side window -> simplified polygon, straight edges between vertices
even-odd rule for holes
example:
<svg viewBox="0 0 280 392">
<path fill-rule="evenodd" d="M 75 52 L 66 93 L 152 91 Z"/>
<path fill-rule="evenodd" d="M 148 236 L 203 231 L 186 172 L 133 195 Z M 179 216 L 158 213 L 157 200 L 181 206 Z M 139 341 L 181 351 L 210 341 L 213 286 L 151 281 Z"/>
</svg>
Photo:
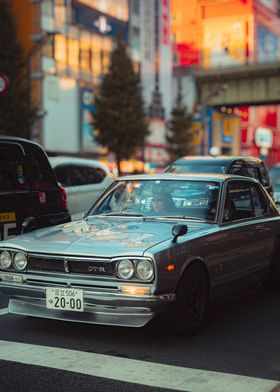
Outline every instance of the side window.
<svg viewBox="0 0 280 392">
<path fill-rule="evenodd" d="M 70 175 L 70 182 L 71 186 L 76 186 L 83 185 L 87 184 L 87 180 L 86 177 L 83 172 L 83 167 L 72 165 L 74 166 L 69 167 Z"/>
<path fill-rule="evenodd" d="M 228 185 L 227 190 L 224 208 L 223 218 L 223 222 L 229 222 L 248 218 L 253 217 L 253 208 L 250 187 L 246 182 L 242 181 L 230 181 Z"/>
<path fill-rule="evenodd" d="M 263 186 L 268 186 L 270 183 L 269 176 L 264 166 L 262 164 L 259 168 L 259 172 L 260 180 L 259 180 Z"/>
<path fill-rule="evenodd" d="M 31 185 L 32 189 L 39 189 L 47 187 L 51 187 L 56 186 L 56 180 L 48 160 L 46 156 L 42 152 L 41 150 L 36 148 L 29 151 L 27 158 L 28 166 L 28 171 L 30 171 Z"/>
<path fill-rule="evenodd" d="M 241 168 L 242 170 L 242 166 L 238 165 L 236 165 L 232 167 L 230 171 L 230 174 L 238 175 L 242 175 Z"/>
<path fill-rule="evenodd" d="M 259 182 L 259 178 L 257 170 L 254 166 L 244 166 L 242 172 L 243 176 L 244 176 L 257 179 Z"/>
<path fill-rule="evenodd" d="M 87 185 L 88 184 L 94 184 L 102 182 L 106 175 L 106 172 L 100 168 L 88 167 L 90 166 L 86 166 L 81 169 L 83 169 L 83 173 L 85 177 Z"/>
<path fill-rule="evenodd" d="M 27 189 L 30 185 L 28 179 L 28 174 L 26 169 L 23 155 L 21 153 L 17 154 L 7 150 L 1 151 L 0 158 L 0 191 L 11 191 Z"/>
<path fill-rule="evenodd" d="M 266 213 L 267 209 L 265 200 L 263 194 L 260 193 L 262 192 L 259 192 L 255 185 L 251 185 L 252 198 L 254 210 L 254 215 L 257 216 L 261 216 Z"/>
<path fill-rule="evenodd" d="M 71 185 L 71 181 L 69 173 L 69 167 L 66 165 L 59 165 L 54 169 L 57 179 L 61 184 L 62 186 L 66 187 Z"/>
</svg>

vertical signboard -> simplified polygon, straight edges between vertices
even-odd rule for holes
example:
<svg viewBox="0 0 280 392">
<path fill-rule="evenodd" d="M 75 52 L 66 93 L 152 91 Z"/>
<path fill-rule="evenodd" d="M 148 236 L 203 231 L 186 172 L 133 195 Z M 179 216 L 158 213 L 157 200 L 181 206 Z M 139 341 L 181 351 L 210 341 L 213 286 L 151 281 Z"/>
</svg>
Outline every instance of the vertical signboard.
<svg viewBox="0 0 280 392">
<path fill-rule="evenodd" d="M 85 87 L 80 89 L 80 118 L 81 140 L 81 146 L 83 151 L 90 151 L 97 152 L 99 151 L 99 147 L 96 141 L 96 136 L 94 128 L 92 123 L 93 119 L 94 106 L 93 104 L 94 96 L 93 91 L 90 87 Z"/>
</svg>

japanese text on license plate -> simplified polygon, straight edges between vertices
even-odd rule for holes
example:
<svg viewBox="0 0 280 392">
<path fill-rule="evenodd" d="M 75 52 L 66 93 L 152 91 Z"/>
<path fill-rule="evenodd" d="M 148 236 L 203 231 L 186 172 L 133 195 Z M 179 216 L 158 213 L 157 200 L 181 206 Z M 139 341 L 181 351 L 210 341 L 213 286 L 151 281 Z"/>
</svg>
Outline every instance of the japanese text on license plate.
<svg viewBox="0 0 280 392">
<path fill-rule="evenodd" d="M 46 307 L 50 309 L 65 310 L 82 312 L 84 310 L 83 297 L 83 290 L 76 289 L 58 288 L 46 287 Z"/>
</svg>

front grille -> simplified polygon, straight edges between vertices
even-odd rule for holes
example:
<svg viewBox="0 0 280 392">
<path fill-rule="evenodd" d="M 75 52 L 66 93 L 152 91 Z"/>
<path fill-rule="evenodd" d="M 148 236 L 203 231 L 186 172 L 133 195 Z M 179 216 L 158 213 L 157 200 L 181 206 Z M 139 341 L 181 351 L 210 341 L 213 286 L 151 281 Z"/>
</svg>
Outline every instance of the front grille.
<svg viewBox="0 0 280 392">
<path fill-rule="evenodd" d="M 114 275 L 115 268 L 113 264 L 109 262 L 111 260 L 105 259 L 81 258 L 70 257 L 39 255 L 32 255 L 29 255 L 28 271 L 35 271 L 58 272 L 63 272 L 71 274 L 80 274 L 92 276 L 101 276 Z"/>
<path fill-rule="evenodd" d="M 64 259 L 60 258 L 53 258 L 55 257 L 50 258 L 37 256 L 30 256 L 29 259 L 28 266 L 28 270 L 51 271 L 49 272 L 65 272 L 64 265 Z"/>
</svg>

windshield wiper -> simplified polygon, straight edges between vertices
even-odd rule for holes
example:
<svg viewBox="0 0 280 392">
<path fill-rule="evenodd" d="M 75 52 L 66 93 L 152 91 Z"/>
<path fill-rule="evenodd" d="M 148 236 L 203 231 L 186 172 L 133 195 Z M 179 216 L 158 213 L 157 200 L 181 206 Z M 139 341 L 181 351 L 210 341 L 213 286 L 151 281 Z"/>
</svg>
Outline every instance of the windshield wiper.
<svg viewBox="0 0 280 392">
<path fill-rule="evenodd" d="M 176 215 L 172 216 L 170 215 L 168 216 L 146 216 L 145 219 L 169 219 L 186 219 L 195 220 L 204 221 L 204 219 L 202 218 L 189 216 L 183 215 Z"/>
<path fill-rule="evenodd" d="M 126 212 L 107 212 L 109 213 L 96 214 L 95 216 L 125 216 L 139 217 L 143 217 L 143 214 L 138 213 Z"/>
</svg>

